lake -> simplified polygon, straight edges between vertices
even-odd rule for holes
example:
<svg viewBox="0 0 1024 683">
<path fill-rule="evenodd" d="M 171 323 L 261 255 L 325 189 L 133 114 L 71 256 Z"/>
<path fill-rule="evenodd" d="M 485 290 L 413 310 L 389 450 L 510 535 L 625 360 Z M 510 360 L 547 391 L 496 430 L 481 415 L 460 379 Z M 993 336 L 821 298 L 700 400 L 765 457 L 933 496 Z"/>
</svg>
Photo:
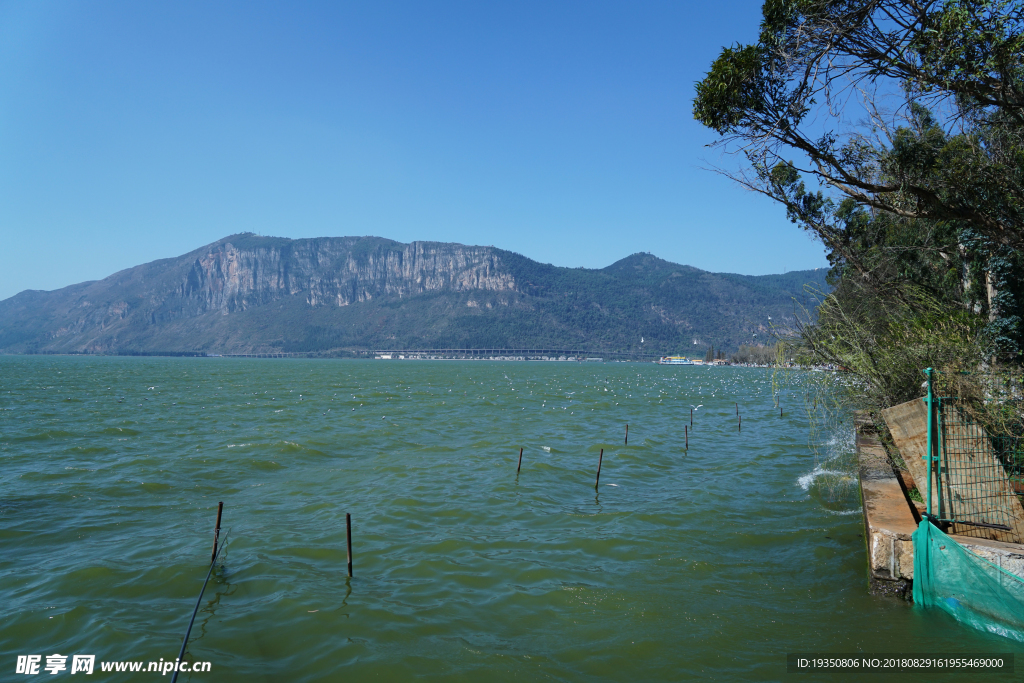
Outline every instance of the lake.
<svg viewBox="0 0 1024 683">
<path fill-rule="evenodd" d="M 945 614 L 868 593 L 864 530 L 855 486 L 836 496 L 823 482 L 850 457 L 854 441 L 849 425 L 811 432 L 804 402 L 811 373 L 786 373 L 780 418 L 769 370 L 627 363 L 490 362 L 34 357 L 0 357 L 0 679 L 13 680 L 18 655 L 66 655 L 95 654 L 96 674 L 123 680 L 130 675 L 100 672 L 100 662 L 174 660 L 209 566 L 217 502 L 223 501 L 227 544 L 205 593 L 189 642 L 187 659 L 211 662 L 211 673 L 181 674 L 179 681 L 321 681 L 325 680 L 574 681 L 782 680 L 789 652 L 1015 652 L 1016 643 L 962 627 Z M 345 513 L 352 514 L 354 577 L 346 576 Z M 600 485 L 594 483 L 601 448 L 604 452 Z M 988 674 L 983 680 L 1012 680 L 1010 675 Z"/>
</svg>

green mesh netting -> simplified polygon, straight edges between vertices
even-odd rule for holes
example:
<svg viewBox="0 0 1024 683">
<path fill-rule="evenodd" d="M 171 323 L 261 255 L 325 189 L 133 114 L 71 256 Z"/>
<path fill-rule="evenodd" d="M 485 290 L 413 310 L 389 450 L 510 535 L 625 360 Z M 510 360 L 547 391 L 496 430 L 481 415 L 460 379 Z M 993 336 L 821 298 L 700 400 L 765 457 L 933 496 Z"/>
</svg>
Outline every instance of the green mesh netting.
<svg viewBox="0 0 1024 683">
<path fill-rule="evenodd" d="M 977 629 L 1024 642 L 1024 580 L 966 549 L 926 520 L 922 521 L 912 536 L 914 547 L 914 566 L 913 599 L 916 604 L 928 607 L 939 607 L 961 622 Z"/>
</svg>

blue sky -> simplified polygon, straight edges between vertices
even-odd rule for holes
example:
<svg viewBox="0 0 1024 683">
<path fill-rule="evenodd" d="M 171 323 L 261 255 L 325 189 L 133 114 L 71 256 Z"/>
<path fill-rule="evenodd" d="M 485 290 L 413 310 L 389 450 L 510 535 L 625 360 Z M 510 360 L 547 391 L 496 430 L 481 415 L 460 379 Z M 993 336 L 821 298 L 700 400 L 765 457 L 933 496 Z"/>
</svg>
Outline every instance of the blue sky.
<svg viewBox="0 0 1024 683">
<path fill-rule="evenodd" d="M 401 241 L 430 240 L 492 245 L 557 265 L 599 268 L 639 251 L 713 271 L 760 274 L 826 266 L 823 247 L 786 220 L 782 208 L 701 167 L 732 162 L 703 147 L 715 137 L 691 119 L 693 89 L 723 45 L 755 38 L 761 2 L 325 2 L 39 2 L 0 2 L 0 300 L 25 289 L 54 289 L 159 258 L 177 256 L 238 231 L 288 237 L 376 235 Z"/>
</svg>

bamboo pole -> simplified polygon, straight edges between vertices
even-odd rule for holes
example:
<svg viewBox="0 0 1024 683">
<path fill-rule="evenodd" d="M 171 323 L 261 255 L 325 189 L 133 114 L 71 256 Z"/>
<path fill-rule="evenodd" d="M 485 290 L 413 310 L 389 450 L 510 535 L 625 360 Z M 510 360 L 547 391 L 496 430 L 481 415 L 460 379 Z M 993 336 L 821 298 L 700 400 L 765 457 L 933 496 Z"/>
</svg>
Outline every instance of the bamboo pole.
<svg viewBox="0 0 1024 683">
<path fill-rule="evenodd" d="M 215 531 L 212 554 L 211 555 L 211 564 L 215 561 L 216 557 L 219 540 L 219 536 L 221 528 L 221 524 L 223 507 L 223 503 L 222 501 L 218 503 L 218 508 L 216 520 Z"/>
<path fill-rule="evenodd" d="M 597 475 L 595 481 L 595 490 L 598 488 L 601 470 L 602 465 L 603 461 L 603 447 L 600 452 L 599 459 L 599 465 L 597 471 Z"/>
<path fill-rule="evenodd" d="M 350 514 L 346 512 L 346 525 L 347 547 L 347 572 L 350 579 L 353 575 L 352 546 L 351 518 Z"/>
</svg>

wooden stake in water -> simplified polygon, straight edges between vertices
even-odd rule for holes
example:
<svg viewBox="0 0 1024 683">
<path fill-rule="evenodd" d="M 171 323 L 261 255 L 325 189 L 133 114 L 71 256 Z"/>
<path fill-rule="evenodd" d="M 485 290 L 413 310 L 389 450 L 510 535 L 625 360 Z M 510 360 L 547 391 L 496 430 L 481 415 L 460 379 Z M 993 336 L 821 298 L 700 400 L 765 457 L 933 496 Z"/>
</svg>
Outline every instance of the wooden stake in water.
<svg viewBox="0 0 1024 683">
<path fill-rule="evenodd" d="M 783 409 L 781 405 L 780 406 L 780 418 L 783 417 Z"/>
<path fill-rule="evenodd" d="M 742 421 L 742 417 L 740 416 L 738 416 L 738 432 L 741 432 Z"/>
<path fill-rule="evenodd" d="M 736 413 L 737 417 L 739 417 L 738 406 L 738 402 L 733 405 L 735 405 Z"/>
<path fill-rule="evenodd" d="M 348 576 L 350 579 L 353 575 L 352 548 L 351 517 L 350 513 L 346 513 L 346 525 L 347 547 L 347 570 Z"/>
<path fill-rule="evenodd" d="M 625 427 L 625 438 L 624 445 L 628 445 L 628 422 Z"/>
<path fill-rule="evenodd" d="M 521 446 L 520 450 L 518 463 L 517 470 L 517 475 L 519 474 L 521 467 L 523 451 L 523 449 Z"/>
<path fill-rule="evenodd" d="M 685 449 L 688 450 L 688 426 L 684 425 L 685 445 Z"/>
<path fill-rule="evenodd" d="M 603 447 L 600 452 L 599 460 L 599 464 L 596 477 L 595 484 L 595 491 L 598 487 L 599 481 L 603 459 Z"/>
<path fill-rule="evenodd" d="M 693 409 L 691 406 L 690 417 L 690 425 L 688 426 L 693 426 Z"/>
<path fill-rule="evenodd" d="M 223 502 L 219 502 L 215 528 L 215 533 L 212 553 L 211 558 L 211 564 L 215 561 L 218 547 L 222 516 L 223 506 Z"/>
</svg>

